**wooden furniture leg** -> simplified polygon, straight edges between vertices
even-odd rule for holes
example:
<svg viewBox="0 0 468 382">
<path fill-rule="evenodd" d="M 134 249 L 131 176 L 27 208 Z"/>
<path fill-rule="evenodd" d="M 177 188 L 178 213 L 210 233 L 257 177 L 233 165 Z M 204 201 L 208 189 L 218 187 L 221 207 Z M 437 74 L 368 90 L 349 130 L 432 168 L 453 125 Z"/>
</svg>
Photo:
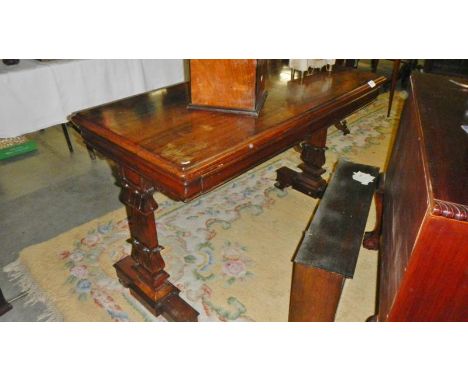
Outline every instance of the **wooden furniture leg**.
<svg viewBox="0 0 468 382">
<path fill-rule="evenodd" d="M 153 197 L 154 187 L 144 178 L 132 170 L 122 166 L 118 175 L 120 185 L 122 189 L 120 199 L 126 207 L 129 223 L 132 247 L 132 253 L 118 262 L 114 265 L 120 281 L 124 286 L 129 288 L 132 295 L 138 299 L 150 312 L 157 316 L 161 314 L 169 321 L 197 321 L 198 312 L 194 309 L 179 296 L 179 290 L 168 281 L 169 275 L 164 269 L 165 264 L 160 252 L 163 248 L 159 245 L 154 214 L 158 206 Z"/>
<path fill-rule="evenodd" d="M 374 179 L 378 177 L 379 172 L 378 168 L 348 161 L 339 161 L 317 209 L 299 245 L 294 260 L 290 299 L 289 321 L 334 321 L 344 283 L 345 278 L 353 278 L 370 207 L 377 184 L 373 182 L 363 185 L 353 179 L 353 174 L 360 172 L 370 175 Z"/>
<path fill-rule="evenodd" d="M 298 172 L 286 167 L 282 167 L 277 170 L 277 179 L 275 186 L 281 189 L 291 186 L 296 190 L 315 198 L 320 198 L 324 193 L 327 183 L 321 176 L 326 170 L 322 168 L 325 163 L 325 153 L 326 147 L 327 129 L 323 129 L 313 133 L 307 141 L 301 144 L 302 149 L 301 158 L 303 162 L 299 167 L 303 172 Z"/>
<path fill-rule="evenodd" d="M 395 88 L 396 88 L 396 84 L 398 80 L 398 76 L 400 65 L 401 59 L 395 59 L 393 63 L 393 67 L 391 81 L 391 85 L 389 98 L 389 102 L 387 116 L 388 117 L 390 116 Z"/>
<path fill-rule="evenodd" d="M 329 322 L 334 321 L 336 312 L 338 306 L 344 283 L 345 277 L 339 274 L 298 263 L 294 263 L 290 299 L 289 316 L 288 320 L 291 322 Z"/>
<path fill-rule="evenodd" d="M 12 305 L 6 301 L 0 288 L 0 316 L 12 309 Z"/>
<path fill-rule="evenodd" d="M 384 189 L 384 174 L 380 172 L 379 177 L 378 187 L 376 190 L 374 197 L 376 208 L 376 220 L 374 228 L 372 231 L 365 232 L 363 243 L 364 248 L 371 250 L 378 250 L 379 248 L 380 239 L 382 228 L 383 207 Z"/>
<path fill-rule="evenodd" d="M 73 153 L 74 151 L 69 134 L 67 129 L 67 125 L 66 123 L 62 123 L 61 125 L 66 142 L 70 152 Z"/>
</svg>

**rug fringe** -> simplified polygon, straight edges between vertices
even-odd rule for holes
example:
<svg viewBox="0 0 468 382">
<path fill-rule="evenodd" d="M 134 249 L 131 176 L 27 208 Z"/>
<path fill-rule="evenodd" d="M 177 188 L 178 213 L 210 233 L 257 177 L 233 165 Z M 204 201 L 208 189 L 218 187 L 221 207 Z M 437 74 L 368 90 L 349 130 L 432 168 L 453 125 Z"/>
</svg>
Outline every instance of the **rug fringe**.
<svg viewBox="0 0 468 382">
<path fill-rule="evenodd" d="M 50 300 L 48 300 L 45 294 L 30 275 L 26 267 L 21 262 L 19 258 L 13 262 L 3 267 L 3 271 L 7 274 L 8 279 L 16 286 L 20 289 L 20 293 L 27 293 L 23 300 L 25 305 L 28 306 L 33 305 L 39 302 L 43 304 L 45 307 L 44 311 L 37 317 L 38 321 L 44 321 L 51 322 L 64 321 L 63 315 L 58 311 Z"/>
</svg>

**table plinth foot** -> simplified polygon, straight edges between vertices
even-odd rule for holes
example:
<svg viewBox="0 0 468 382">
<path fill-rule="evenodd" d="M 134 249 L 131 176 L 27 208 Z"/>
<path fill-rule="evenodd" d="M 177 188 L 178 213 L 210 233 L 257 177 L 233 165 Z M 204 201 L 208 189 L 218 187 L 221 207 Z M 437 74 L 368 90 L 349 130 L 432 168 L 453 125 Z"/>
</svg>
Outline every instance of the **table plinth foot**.
<svg viewBox="0 0 468 382">
<path fill-rule="evenodd" d="M 305 194 L 315 198 L 321 198 L 326 189 L 327 183 L 324 179 L 319 176 L 317 177 L 310 177 L 305 173 L 301 173 L 293 170 L 287 167 L 282 167 L 277 170 L 277 180 L 275 184 L 276 187 L 282 189 L 290 186 L 294 189 Z"/>
<path fill-rule="evenodd" d="M 166 279 L 161 285 L 160 282 L 153 283 L 149 278 L 144 276 L 144 270 L 129 255 L 114 265 L 116 269 L 119 280 L 123 286 L 129 288 L 131 294 L 150 311 L 153 315 L 157 316 L 161 315 L 169 321 L 186 321 L 193 322 L 198 321 L 198 312 L 179 296 L 179 289 L 167 280 L 168 274 L 164 271 L 157 275 L 155 279 Z M 158 286 L 153 285 L 158 283 Z"/>
</svg>

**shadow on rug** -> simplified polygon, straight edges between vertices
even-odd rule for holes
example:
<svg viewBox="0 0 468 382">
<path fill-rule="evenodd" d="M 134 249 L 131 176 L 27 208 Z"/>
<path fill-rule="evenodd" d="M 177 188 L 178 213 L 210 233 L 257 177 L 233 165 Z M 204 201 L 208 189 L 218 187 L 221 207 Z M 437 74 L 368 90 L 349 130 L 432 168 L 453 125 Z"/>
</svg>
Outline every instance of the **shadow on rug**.
<svg viewBox="0 0 468 382">
<path fill-rule="evenodd" d="M 280 191 L 274 187 L 276 169 L 282 166 L 295 167 L 300 161 L 298 153 L 291 149 L 215 190 L 189 203 L 175 202 L 160 194 L 154 195 L 159 205 L 156 215 L 159 239 L 165 248 L 162 253 L 172 282 L 181 290 L 181 296 L 200 312 L 199 321 L 287 321 L 292 264 L 291 259 L 315 208 L 316 201 L 293 190 Z M 29 290 L 29 304 L 41 300 L 48 308 L 38 320 L 65 321 L 164 321 L 151 315 L 119 284 L 112 264 L 130 253 L 128 225 L 123 208 L 78 227 L 46 242 L 26 248 L 21 252 L 18 260 L 4 268 L 12 281 L 18 283 L 23 290 Z M 375 102 L 347 119 L 352 134 L 343 137 L 340 132 L 330 129 L 326 168 L 330 170 L 339 156 L 358 162 L 384 167 L 393 132 L 397 124 L 404 96 L 400 93 L 390 119 L 385 118 L 388 95 L 383 93 Z M 347 280 L 337 314 L 337 321 L 363 321 L 374 312 L 377 263 L 377 254 L 362 248 L 354 280 Z M 367 228 L 372 228 L 374 220 L 372 208 Z"/>
</svg>

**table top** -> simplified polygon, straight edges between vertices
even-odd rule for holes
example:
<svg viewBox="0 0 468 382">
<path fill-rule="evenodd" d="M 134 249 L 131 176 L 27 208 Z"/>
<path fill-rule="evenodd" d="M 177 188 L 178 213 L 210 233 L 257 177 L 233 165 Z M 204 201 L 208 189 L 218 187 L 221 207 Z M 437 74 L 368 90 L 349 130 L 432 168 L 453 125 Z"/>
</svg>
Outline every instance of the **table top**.
<svg viewBox="0 0 468 382">
<path fill-rule="evenodd" d="M 269 62 L 266 80 L 267 99 L 258 117 L 211 111 L 191 110 L 187 109 L 189 98 L 189 82 L 149 92 L 73 114 L 70 120 L 81 128 L 85 141 L 113 159 L 133 168 L 149 178 L 157 181 L 160 190 L 179 200 L 187 200 L 214 187 L 295 144 L 318 129 L 325 128 L 345 117 L 366 104 L 377 95 L 378 89 L 387 79 L 374 73 L 339 67 L 331 73 L 325 72 L 317 73 L 300 80 L 291 81 L 289 69 L 278 62 Z M 375 85 L 369 85 L 369 81 L 373 81 Z"/>
</svg>

